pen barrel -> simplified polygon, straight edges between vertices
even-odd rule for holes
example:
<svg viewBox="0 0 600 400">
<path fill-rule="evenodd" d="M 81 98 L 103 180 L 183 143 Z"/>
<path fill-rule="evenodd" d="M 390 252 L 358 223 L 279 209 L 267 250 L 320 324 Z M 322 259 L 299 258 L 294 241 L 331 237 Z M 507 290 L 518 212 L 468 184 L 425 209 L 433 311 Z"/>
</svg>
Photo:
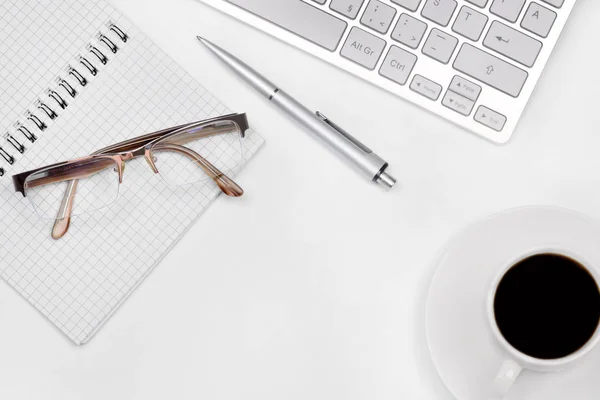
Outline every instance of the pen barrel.
<svg viewBox="0 0 600 400">
<path fill-rule="evenodd" d="M 335 129 L 318 116 L 286 93 L 280 90 L 271 96 L 271 102 L 298 122 L 306 127 L 316 136 L 320 139 L 332 150 L 363 174 L 373 181 L 377 181 L 388 165 L 388 163 L 352 137 Z"/>
</svg>

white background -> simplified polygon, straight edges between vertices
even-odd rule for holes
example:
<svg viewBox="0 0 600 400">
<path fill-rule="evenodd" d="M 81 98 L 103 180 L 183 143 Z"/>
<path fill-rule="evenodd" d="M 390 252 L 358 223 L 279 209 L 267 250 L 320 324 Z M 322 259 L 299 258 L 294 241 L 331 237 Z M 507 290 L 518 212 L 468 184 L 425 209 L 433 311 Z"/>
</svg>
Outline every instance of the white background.
<svg viewBox="0 0 600 400">
<path fill-rule="evenodd" d="M 233 110 L 247 112 L 252 126 L 264 135 L 268 143 L 239 179 L 247 194 L 241 199 L 220 198 L 88 345 L 76 348 L 7 285 L 0 284 L 0 397 L 4 399 L 180 399 L 450 399 L 430 363 L 423 327 L 424 302 L 435 255 L 447 240 L 466 225 L 497 211 L 522 205 L 545 204 L 565 206 L 600 218 L 600 113 L 597 93 L 600 88 L 597 18 L 600 13 L 600 1 L 580 0 L 510 144 L 496 147 L 392 96 L 192 0 L 112 0 L 114 4 L 174 58 L 196 77 L 213 76 L 203 83 Z M 400 184 L 389 194 L 365 181 L 228 72 L 195 41 L 198 33 L 238 55 L 305 103 L 322 111 L 388 160 Z"/>
</svg>

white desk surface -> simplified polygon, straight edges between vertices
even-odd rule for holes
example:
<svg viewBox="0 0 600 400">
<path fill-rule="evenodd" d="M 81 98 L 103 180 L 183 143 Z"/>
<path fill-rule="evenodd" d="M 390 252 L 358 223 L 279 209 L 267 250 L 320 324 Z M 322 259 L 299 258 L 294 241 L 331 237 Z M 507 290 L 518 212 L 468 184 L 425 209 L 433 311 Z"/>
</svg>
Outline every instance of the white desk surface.
<svg viewBox="0 0 600 400">
<path fill-rule="evenodd" d="M 213 76 L 204 84 L 234 110 L 247 112 L 252 124 L 269 142 L 239 179 L 247 194 L 242 199 L 219 199 L 154 272 L 87 346 L 75 347 L 4 283 L 0 284 L 0 396 L 4 399 L 116 400 L 151 399 L 299 399 L 375 399 L 446 400 L 451 399 L 432 366 L 424 338 L 423 308 L 433 260 L 440 247 L 464 226 L 497 211 L 522 205 L 547 204 L 569 207 L 600 219 L 600 118 L 598 92 L 600 88 L 597 18 L 600 13 L 600 1 L 580 0 L 511 143 L 503 147 L 494 146 L 434 116 L 219 13 L 194 0 L 113 0 L 114 4 L 192 74 Z M 201 34 L 233 52 L 306 103 L 321 110 L 387 159 L 400 184 L 389 194 L 363 180 L 297 126 L 236 79 L 197 43 L 194 35 Z M 203 252 L 204 264 L 194 261 L 198 252 Z"/>
</svg>

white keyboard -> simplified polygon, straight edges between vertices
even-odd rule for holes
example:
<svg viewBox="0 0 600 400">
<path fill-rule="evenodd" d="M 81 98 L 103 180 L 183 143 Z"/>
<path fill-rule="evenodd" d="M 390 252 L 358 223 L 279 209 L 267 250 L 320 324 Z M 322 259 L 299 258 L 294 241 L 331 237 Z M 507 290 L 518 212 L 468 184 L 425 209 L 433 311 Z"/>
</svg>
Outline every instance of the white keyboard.
<svg viewBox="0 0 600 400">
<path fill-rule="evenodd" d="M 200 0 L 206 3 L 395 94 L 495 143 L 506 143 L 511 136 L 573 7 L 576 0 L 248 0 Z"/>
</svg>

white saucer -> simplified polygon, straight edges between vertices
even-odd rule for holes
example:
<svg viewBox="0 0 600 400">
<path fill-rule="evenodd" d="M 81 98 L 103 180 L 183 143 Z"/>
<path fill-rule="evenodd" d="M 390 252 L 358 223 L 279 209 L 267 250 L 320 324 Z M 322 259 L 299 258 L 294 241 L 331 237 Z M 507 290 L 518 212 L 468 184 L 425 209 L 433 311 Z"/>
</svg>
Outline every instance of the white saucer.
<svg viewBox="0 0 600 400">
<path fill-rule="evenodd" d="M 593 264 L 600 266 L 600 223 L 580 214 L 564 209 L 540 207 L 529 207 L 503 212 L 471 226 L 450 241 L 438 261 L 437 270 L 432 281 L 426 306 L 426 326 L 428 343 L 433 362 L 442 380 L 457 400 L 487 400 L 491 383 L 506 355 L 494 340 L 485 311 L 485 303 L 492 281 L 502 266 L 519 255 L 535 249 L 554 247 L 564 248 Z M 549 373 L 524 371 L 505 400 L 600 400 L 600 347 L 596 347 L 580 363 L 565 371 Z"/>
</svg>

